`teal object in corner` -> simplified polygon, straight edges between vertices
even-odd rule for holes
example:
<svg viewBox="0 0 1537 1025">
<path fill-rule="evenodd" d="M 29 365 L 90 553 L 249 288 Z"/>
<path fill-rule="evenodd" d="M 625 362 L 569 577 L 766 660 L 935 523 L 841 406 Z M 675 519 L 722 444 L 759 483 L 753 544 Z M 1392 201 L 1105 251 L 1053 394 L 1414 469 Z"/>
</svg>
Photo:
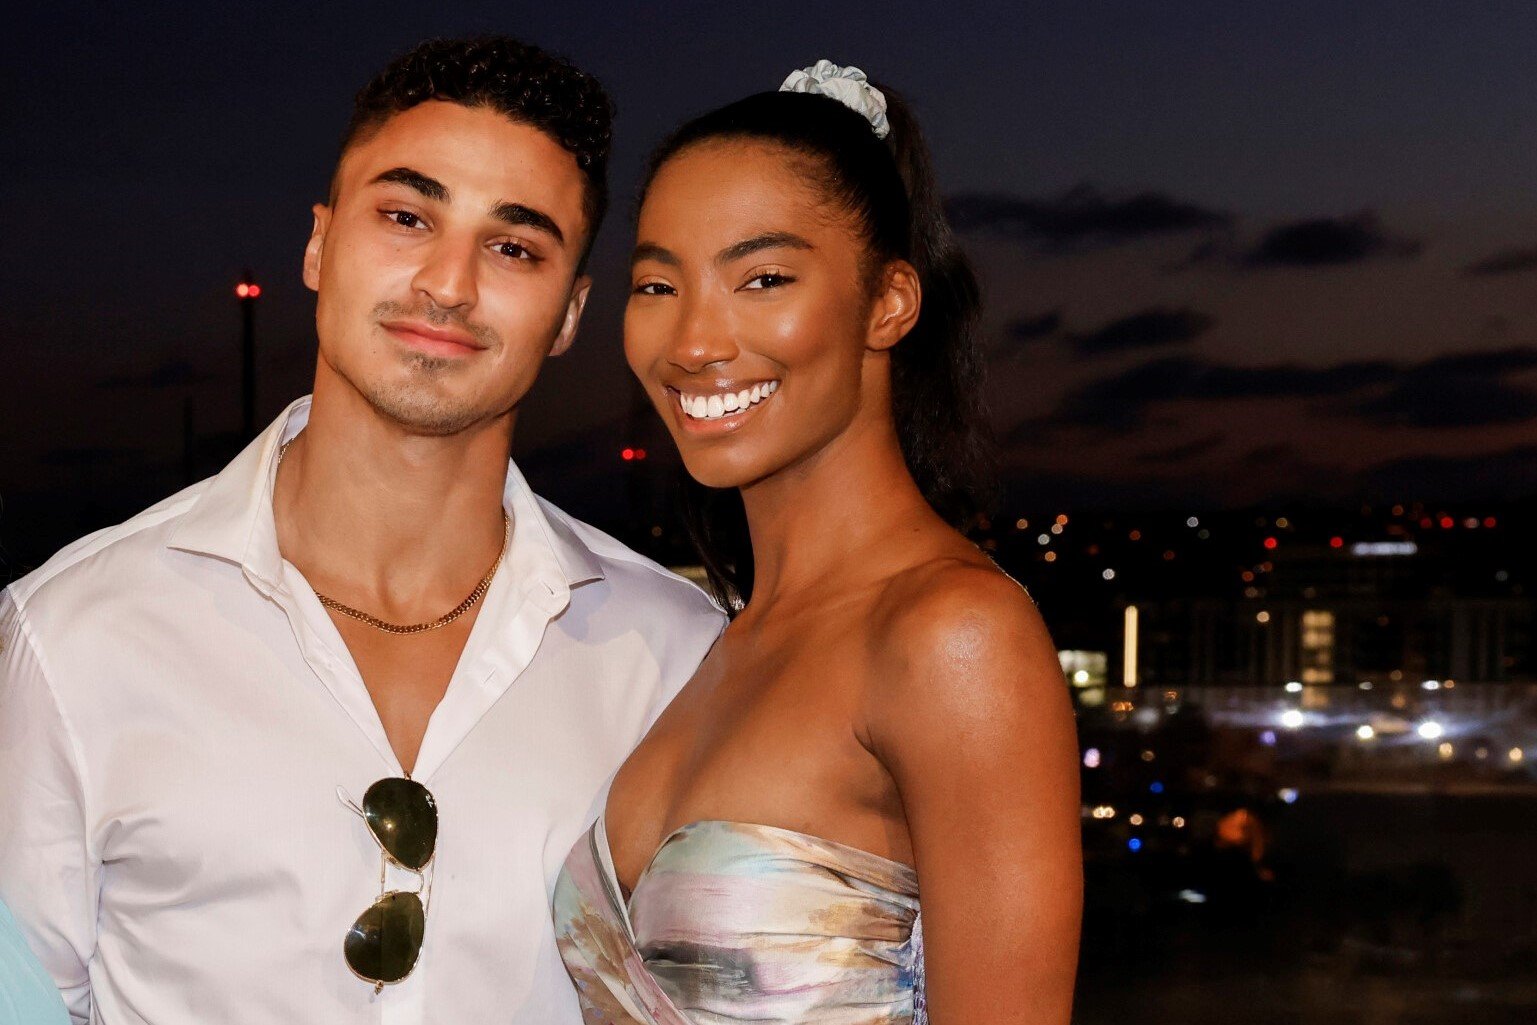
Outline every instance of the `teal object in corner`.
<svg viewBox="0 0 1537 1025">
<path fill-rule="evenodd" d="M 10 912 L 0 903 L 0 1025 L 69 1025 L 69 1018 L 57 989 L 27 944 Z"/>
</svg>

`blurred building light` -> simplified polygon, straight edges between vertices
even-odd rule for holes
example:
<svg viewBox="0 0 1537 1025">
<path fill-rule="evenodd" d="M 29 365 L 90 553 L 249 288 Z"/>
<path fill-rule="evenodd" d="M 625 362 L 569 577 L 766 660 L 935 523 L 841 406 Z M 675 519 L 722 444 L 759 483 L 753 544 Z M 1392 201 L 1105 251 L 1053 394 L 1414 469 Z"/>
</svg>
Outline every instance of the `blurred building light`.
<svg viewBox="0 0 1537 1025">
<path fill-rule="evenodd" d="M 1260 735 L 1260 742 L 1266 746 L 1274 746 L 1277 741 L 1277 734 L 1272 730 L 1266 729 Z"/>
<path fill-rule="evenodd" d="M 1296 729 L 1301 727 L 1304 723 L 1305 719 L 1304 715 L 1300 710 L 1294 709 L 1289 709 L 1282 713 L 1280 720 L 1282 726 L 1288 729 Z"/>
<path fill-rule="evenodd" d="M 1285 684 L 1285 690 L 1289 693 L 1300 693 L 1303 689 L 1303 684 L 1299 681 L 1290 681 Z"/>
<path fill-rule="evenodd" d="M 1373 726 L 1369 724 L 1362 724 L 1355 731 L 1357 738 L 1363 741 L 1368 741 L 1374 739 L 1376 732 Z"/>
<path fill-rule="evenodd" d="M 1053 525 L 1049 528 L 1049 532 L 1053 535 L 1061 535 L 1064 529 L 1062 524 L 1058 523 Z"/>
<path fill-rule="evenodd" d="M 1203 904 L 1207 902 L 1207 897 L 1205 894 L 1195 890 L 1186 888 L 1179 891 L 1176 898 L 1183 902 L 1194 904 Z"/>
<path fill-rule="evenodd" d="M 1163 783 L 1160 781 L 1155 781 L 1149 785 L 1149 791 L 1154 794 L 1162 794 L 1165 788 Z"/>
<path fill-rule="evenodd" d="M 1444 733 L 1444 727 L 1438 722 L 1431 719 L 1421 723 L 1417 728 L 1418 735 L 1424 739 L 1429 740 L 1436 740 L 1442 737 Z"/>
<path fill-rule="evenodd" d="M 1087 768 L 1093 769 L 1099 767 L 1101 763 L 1101 753 L 1098 748 L 1091 747 L 1085 750 L 1083 757 L 1083 765 Z"/>
<path fill-rule="evenodd" d="M 1454 754 L 1454 746 L 1449 742 L 1441 742 L 1438 747 L 1438 754 L 1444 760 L 1448 760 L 1452 758 Z"/>
<path fill-rule="evenodd" d="M 1138 678 L 1138 647 L 1139 615 L 1137 605 L 1128 605 L 1124 611 L 1123 624 L 1123 687 L 1136 687 Z"/>
<path fill-rule="evenodd" d="M 1201 524 L 1197 516 L 1191 516 L 1187 518 L 1186 523 L 1187 527 L 1192 528 L 1197 528 Z"/>
<path fill-rule="evenodd" d="M 1422 682 L 1422 689 L 1429 691 L 1435 691 L 1441 689 L 1441 685 L 1440 681 L 1434 680 L 1426 680 Z"/>
<path fill-rule="evenodd" d="M 1256 621 L 1261 624 L 1267 624 L 1270 620 L 1271 617 L 1269 612 L 1262 610 L 1256 614 Z"/>
<path fill-rule="evenodd" d="M 1044 533 L 1038 535 L 1037 541 L 1041 545 L 1048 545 L 1051 540 L 1051 535 Z"/>
<path fill-rule="evenodd" d="M 1277 538 L 1273 536 L 1267 536 L 1263 542 L 1263 547 L 1269 550 L 1273 550 L 1277 548 L 1279 543 Z"/>
<path fill-rule="evenodd" d="M 1373 685 L 1372 681 L 1361 681 L 1358 685 L 1359 690 L 1368 691 L 1373 690 Z"/>
<path fill-rule="evenodd" d="M 1509 751 L 1507 756 L 1509 761 L 1515 764 L 1521 763 L 1524 759 L 1524 751 L 1519 747 L 1514 747 Z"/>
<path fill-rule="evenodd" d="M 1051 563 L 1057 561 L 1057 553 L 1053 551 L 1047 551 L 1043 557 L 1044 561 Z"/>
<path fill-rule="evenodd" d="M 1143 845 L 1142 839 L 1133 837 L 1127 840 L 1127 845 L 1130 850 L 1134 852 L 1140 851 Z"/>
<path fill-rule="evenodd" d="M 1182 828 L 1186 825 L 1186 820 L 1180 816 L 1175 816 L 1172 821 L 1172 826 L 1177 829 Z"/>
<path fill-rule="evenodd" d="M 1016 521 L 1015 528 L 1021 532 L 1029 528 L 1029 519 L 1021 518 Z"/>
<path fill-rule="evenodd" d="M 1382 542 L 1357 542 L 1351 545 L 1350 550 L 1351 555 L 1359 557 L 1382 557 L 1411 556 L 1417 554 L 1418 546 L 1414 541 L 1384 541 Z"/>
<path fill-rule="evenodd" d="M 1129 824 L 1133 826 L 1141 826 L 1144 822 L 1143 816 L 1139 813 L 1133 813 L 1128 820 Z"/>
<path fill-rule="evenodd" d="M 1344 547 L 1344 539 L 1340 536 L 1334 536 L 1330 538 L 1329 544 L 1331 548 L 1339 549 Z"/>
<path fill-rule="evenodd" d="M 1294 788 L 1286 787 L 1288 788 L 1281 788 L 1277 793 L 1278 798 L 1284 803 L 1289 805 L 1297 802 L 1300 793 Z"/>
<path fill-rule="evenodd" d="M 1104 580 L 1109 581 L 1115 579 L 1116 575 L 1116 571 L 1112 568 L 1107 568 L 1103 570 L 1101 575 Z"/>
</svg>

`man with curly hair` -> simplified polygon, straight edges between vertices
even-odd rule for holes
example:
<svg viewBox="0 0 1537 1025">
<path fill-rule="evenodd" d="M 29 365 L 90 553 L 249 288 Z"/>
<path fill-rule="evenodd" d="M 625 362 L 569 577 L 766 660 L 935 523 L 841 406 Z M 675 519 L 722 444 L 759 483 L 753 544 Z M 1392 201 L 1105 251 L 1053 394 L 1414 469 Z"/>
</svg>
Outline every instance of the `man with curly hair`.
<svg viewBox="0 0 1537 1025">
<path fill-rule="evenodd" d="M 598 810 L 610 775 L 714 642 L 724 619 L 703 593 L 534 496 L 508 455 L 517 412 L 544 361 L 572 345 L 590 286 L 583 265 L 605 208 L 611 105 L 595 79 L 534 47 L 502 38 L 426 43 L 393 63 L 359 93 L 326 203 L 317 206 L 302 269 L 317 298 L 318 355 L 313 394 L 296 402 L 223 471 L 124 523 L 79 541 L 0 594 L 0 892 L 79 1023 L 568 1023 L 581 1019 L 554 945 L 547 900 L 561 859 Z"/>
</svg>

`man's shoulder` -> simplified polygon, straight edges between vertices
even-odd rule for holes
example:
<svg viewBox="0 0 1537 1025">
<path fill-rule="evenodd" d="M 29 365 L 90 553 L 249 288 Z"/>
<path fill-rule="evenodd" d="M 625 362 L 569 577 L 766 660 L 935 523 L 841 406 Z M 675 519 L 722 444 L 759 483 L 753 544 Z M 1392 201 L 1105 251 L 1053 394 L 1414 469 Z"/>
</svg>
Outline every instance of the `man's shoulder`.
<svg viewBox="0 0 1537 1025">
<path fill-rule="evenodd" d="M 724 619 L 724 613 L 704 590 L 696 584 L 635 551 L 606 533 L 566 513 L 545 499 L 539 498 L 540 507 L 549 519 L 569 531 L 597 562 L 612 592 L 623 601 L 632 602 L 643 608 L 649 607 L 665 615 L 697 615 L 714 621 Z"/>
<path fill-rule="evenodd" d="M 98 579 L 93 571 L 110 565 L 113 570 L 148 569 L 159 557 L 182 515 L 191 507 L 211 481 L 205 480 L 174 494 L 120 523 L 93 532 L 64 547 L 40 566 L 12 582 L 5 590 L 8 600 L 21 608 L 67 596 L 77 583 Z"/>
</svg>

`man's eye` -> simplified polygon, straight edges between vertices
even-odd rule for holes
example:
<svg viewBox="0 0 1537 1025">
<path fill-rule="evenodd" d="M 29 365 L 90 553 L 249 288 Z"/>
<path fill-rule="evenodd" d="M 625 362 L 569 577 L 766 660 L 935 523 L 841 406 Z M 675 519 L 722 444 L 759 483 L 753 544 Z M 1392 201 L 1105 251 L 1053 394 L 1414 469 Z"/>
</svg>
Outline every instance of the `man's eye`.
<svg viewBox="0 0 1537 1025">
<path fill-rule="evenodd" d="M 498 243 L 494 247 L 498 254 L 513 260 L 531 260 L 535 258 L 533 253 L 519 243 L 510 241 Z"/>
<path fill-rule="evenodd" d="M 769 272 L 757 275 L 748 281 L 743 287 L 747 289 L 768 289 L 780 287 L 794 281 L 794 277 L 775 272 Z"/>
<path fill-rule="evenodd" d="M 386 217 L 398 225 L 407 228 L 415 228 L 421 225 L 422 221 L 419 215 L 409 211 L 399 210 L 384 211 Z"/>
<path fill-rule="evenodd" d="M 634 290 L 635 294 L 656 296 L 677 294 L 671 286 L 661 282 L 647 282 L 637 286 Z"/>
</svg>

